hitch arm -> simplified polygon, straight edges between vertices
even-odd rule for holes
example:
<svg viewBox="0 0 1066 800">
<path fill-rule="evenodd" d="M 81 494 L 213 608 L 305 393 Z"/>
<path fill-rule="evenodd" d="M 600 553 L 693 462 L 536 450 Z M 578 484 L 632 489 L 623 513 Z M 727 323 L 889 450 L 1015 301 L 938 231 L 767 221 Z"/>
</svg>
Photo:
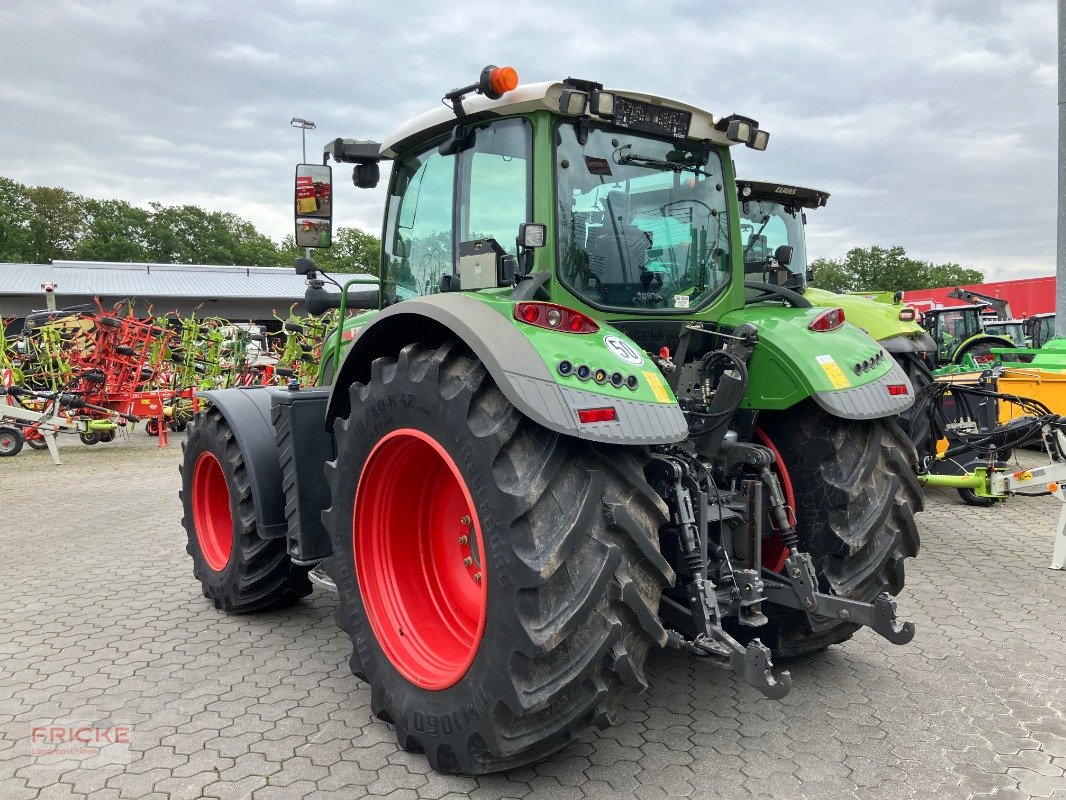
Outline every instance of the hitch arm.
<svg viewBox="0 0 1066 800">
<path fill-rule="evenodd" d="M 910 642 L 914 638 L 915 628 L 913 622 L 896 623 L 896 601 L 886 593 L 881 594 L 869 603 L 818 592 L 803 578 L 793 578 L 791 583 L 783 581 L 779 575 L 763 570 L 765 584 L 764 591 L 768 601 L 778 605 L 805 611 L 809 617 L 846 621 L 868 627 L 892 643 L 900 645 Z"/>
<path fill-rule="evenodd" d="M 788 694 L 792 685 L 791 673 L 786 669 L 774 675 L 771 651 L 758 639 L 752 640 L 746 647 L 719 627 L 713 626 L 709 637 L 701 636 L 694 640 L 688 640 L 675 631 L 668 631 L 667 646 L 688 650 L 736 673 L 766 697 L 772 699 L 779 699 Z"/>
</svg>

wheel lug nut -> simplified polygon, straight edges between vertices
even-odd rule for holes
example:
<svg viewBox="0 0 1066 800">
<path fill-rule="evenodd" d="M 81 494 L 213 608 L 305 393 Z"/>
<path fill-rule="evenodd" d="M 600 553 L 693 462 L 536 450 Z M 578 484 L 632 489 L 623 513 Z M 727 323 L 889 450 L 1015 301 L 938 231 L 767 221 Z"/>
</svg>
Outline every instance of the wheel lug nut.
<svg viewBox="0 0 1066 800">
<path fill-rule="evenodd" d="M 461 535 L 458 540 L 459 544 L 464 545 L 468 544 L 468 537 L 465 535 Z"/>
<path fill-rule="evenodd" d="M 466 525 L 472 524 L 471 523 L 471 518 L 469 515 L 465 515 L 460 520 L 461 524 Z"/>
<path fill-rule="evenodd" d="M 473 577 L 475 581 L 480 582 L 482 579 L 482 575 L 480 572 L 476 572 Z"/>
<path fill-rule="evenodd" d="M 469 566 L 473 563 L 471 557 L 466 557 L 463 559 L 463 563 L 465 566 Z"/>
</svg>

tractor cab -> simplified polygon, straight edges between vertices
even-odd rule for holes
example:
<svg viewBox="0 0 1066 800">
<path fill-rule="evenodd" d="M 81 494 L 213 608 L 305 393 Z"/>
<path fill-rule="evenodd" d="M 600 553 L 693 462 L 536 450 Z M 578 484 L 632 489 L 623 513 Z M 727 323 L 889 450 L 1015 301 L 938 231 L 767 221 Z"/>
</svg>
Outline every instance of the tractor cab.
<svg viewBox="0 0 1066 800">
<path fill-rule="evenodd" d="M 984 319 L 983 324 L 985 332 L 1010 339 L 1015 347 L 1023 348 L 1029 346 L 1026 333 L 1026 321 L 1010 319 L 1003 320 L 995 319 Z"/>
<path fill-rule="evenodd" d="M 805 240 L 806 209 L 817 209 L 825 206 L 829 197 L 828 193 L 820 190 L 769 182 L 737 180 L 740 208 L 740 224 L 745 274 L 755 276 L 768 283 L 779 285 L 802 292 L 810 280 Z"/>
<path fill-rule="evenodd" d="M 923 316 L 923 324 L 937 344 L 937 360 L 941 363 L 951 362 L 960 344 L 982 333 L 984 329 L 981 314 L 982 306 L 973 305 L 927 310 Z"/>
<path fill-rule="evenodd" d="M 1041 313 L 1032 315 L 1025 320 L 1025 335 L 1031 348 L 1040 348 L 1049 340 L 1055 336 L 1055 313 Z"/>
</svg>

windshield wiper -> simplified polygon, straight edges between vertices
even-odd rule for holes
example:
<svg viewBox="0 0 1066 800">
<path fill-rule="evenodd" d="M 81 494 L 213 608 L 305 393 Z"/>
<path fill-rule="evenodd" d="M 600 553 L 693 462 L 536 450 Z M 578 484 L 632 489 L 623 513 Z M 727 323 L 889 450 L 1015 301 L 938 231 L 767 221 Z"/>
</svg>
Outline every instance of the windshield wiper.
<svg viewBox="0 0 1066 800">
<path fill-rule="evenodd" d="M 630 152 L 622 153 L 626 150 L 631 150 L 632 144 L 620 146 L 614 153 L 617 164 L 640 166 L 654 169 L 669 170 L 676 172 L 691 171 L 697 174 L 708 175 L 698 163 L 688 164 L 676 161 L 660 159 Z"/>
</svg>

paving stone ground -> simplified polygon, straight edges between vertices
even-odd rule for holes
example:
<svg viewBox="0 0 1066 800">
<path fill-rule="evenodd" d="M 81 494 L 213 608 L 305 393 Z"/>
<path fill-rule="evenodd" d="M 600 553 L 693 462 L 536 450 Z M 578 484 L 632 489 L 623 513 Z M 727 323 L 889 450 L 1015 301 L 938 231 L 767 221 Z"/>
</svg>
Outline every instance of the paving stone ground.
<svg viewBox="0 0 1066 800">
<path fill-rule="evenodd" d="M 60 468 L 36 451 L 0 462 L 0 800 L 150 798 L 500 798 L 663 797 L 1066 798 L 1066 573 L 1048 570 L 1058 502 L 1051 498 L 1020 500 L 987 511 L 961 505 L 954 492 L 931 492 L 921 523 L 923 551 L 910 567 L 901 609 L 919 628 L 911 645 L 896 648 L 867 631 L 819 656 L 790 664 L 795 687 L 783 701 L 768 701 L 734 677 L 686 656 L 662 651 L 650 659 L 651 692 L 631 700 L 616 728 L 593 734 L 552 760 L 508 774 L 477 779 L 431 774 L 423 758 L 398 750 L 390 727 L 370 717 L 368 688 L 348 672 L 349 643 L 333 623 L 334 599 L 319 591 L 294 609 L 249 616 L 225 616 L 207 604 L 191 574 L 176 494 L 180 436 L 164 451 L 141 432 L 129 439 L 91 448 L 69 443 Z M 94 756 L 31 755 L 31 729 L 62 722 L 129 725 L 129 745 L 110 746 Z"/>
</svg>

